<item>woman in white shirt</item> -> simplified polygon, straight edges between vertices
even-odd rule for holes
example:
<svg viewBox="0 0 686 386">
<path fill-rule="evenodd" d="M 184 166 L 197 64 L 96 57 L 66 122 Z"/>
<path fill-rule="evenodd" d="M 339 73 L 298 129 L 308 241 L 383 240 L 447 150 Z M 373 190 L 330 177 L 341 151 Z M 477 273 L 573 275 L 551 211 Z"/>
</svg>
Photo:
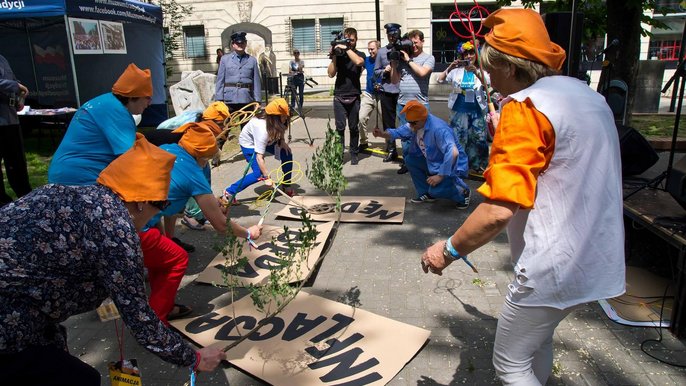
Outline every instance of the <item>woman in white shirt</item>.
<svg viewBox="0 0 686 386">
<path fill-rule="evenodd" d="M 266 186 L 271 186 L 276 182 L 269 179 L 269 171 L 266 166 L 264 157 L 266 153 L 273 154 L 281 161 L 281 169 L 283 173 L 281 188 L 289 195 L 295 194 L 290 187 L 293 155 L 290 148 L 284 139 L 284 135 L 287 128 L 287 122 L 289 118 L 289 108 L 285 99 L 278 98 L 268 104 L 265 109 L 247 123 L 243 128 L 239 137 L 239 144 L 246 161 L 251 164 L 252 171 L 225 189 L 225 197 L 235 196 L 244 189 L 263 179 Z"/>
<path fill-rule="evenodd" d="M 468 156 L 470 169 L 473 173 L 482 174 L 488 164 L 489 154 L 488 133 L 485 119 L 487 107 L 486 89 L 481 81 L 482 77 L 478 73 L 475 63 L 476 55 L 474 44 L 469 41 L 459 45 L 458 52 L 460 58 L 452 62 L 445 71 L 437 75 L 437 81 L 441 83 L 446 81 L 452 83 L 453 89 L 449 96 L 448 105 L 451 111 L 450 120 L 450 125 L 453 129 L 458 139 Z M 488 83 L 488 74 L 484 73 Z"/>
</svg>

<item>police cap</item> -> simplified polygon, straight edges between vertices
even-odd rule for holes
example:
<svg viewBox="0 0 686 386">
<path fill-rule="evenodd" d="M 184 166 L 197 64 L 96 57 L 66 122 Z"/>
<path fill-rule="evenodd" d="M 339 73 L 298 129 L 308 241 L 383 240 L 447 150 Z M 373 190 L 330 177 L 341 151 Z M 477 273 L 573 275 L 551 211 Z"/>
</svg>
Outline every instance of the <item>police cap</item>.
<svg viewBox="0 0 686 386">
<path fill-rule="evenodd" d="M 385 30 L 386 28 L 386 33 L 389 34 L 398 31 L 400 31 L 401 25 L 396 23 L 388 23 L 384 25 Z"/>
<path fill-rule="evenodd" d="M 242 31 L 237 31 L 231 35 L 231 41 L 234 43 L 244 43 L 247 41 L 246 36 L 246 32 Z"/>
</svg>

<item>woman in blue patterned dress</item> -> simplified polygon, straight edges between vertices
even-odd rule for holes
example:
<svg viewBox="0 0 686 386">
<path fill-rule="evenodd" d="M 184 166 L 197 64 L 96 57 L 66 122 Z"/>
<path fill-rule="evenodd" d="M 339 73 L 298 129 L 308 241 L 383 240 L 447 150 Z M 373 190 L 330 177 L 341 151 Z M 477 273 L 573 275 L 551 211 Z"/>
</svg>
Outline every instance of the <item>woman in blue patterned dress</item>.
<svg viewBox="0 0 686 386">
<path fill-rule="evenodd" d="M 107 296 L 113 300 L 130 331 L 141 345 L 164 360 L 180 366 L 189 366 L 202 371 L 212 371 L 225 356 L 219 349 L 207 348 L 197 351 L 183 341 L 180 335 L 168 329 L 150 308 L 145 291 L 143 261 L 137 230 L 165 206 L 174 156 L 148 143 L 138 133 L 133 148 L 116 159 L 100 174 L 96 184 L 81 186 L 49 184 L 38 189 L 12 203 L 0 208 L 0 374 L 3 384 L 58 385 L 100 385 L 100 374 L 94 369 L 68 353 L 65 328 L 59 324 L 71 316 L 95 309 Z"/>
<path fill-rule="evenodd" d="M 468 156 L 470 171 L 477 174 L 482 174 L 488 164 L 489 154 L 488 131 L 485 119 L 487 110 L 487 100 L 485 87 L 482 83 L 475 64 L 476 55 L 475 48 L 472 42 L 465 42 L 459 46 L 458 51 L 460 58 L 452 62 L 445 71 L 436 76 L 439 83 L 446 81 L 450 82 L 453 88 L 449 96 L 448 105 L 451 111 L 450 120 L 450 125 L 453 129 L 458 139 Z M 484 73 L 487 83 L 489 74 Z"/>
</svg>

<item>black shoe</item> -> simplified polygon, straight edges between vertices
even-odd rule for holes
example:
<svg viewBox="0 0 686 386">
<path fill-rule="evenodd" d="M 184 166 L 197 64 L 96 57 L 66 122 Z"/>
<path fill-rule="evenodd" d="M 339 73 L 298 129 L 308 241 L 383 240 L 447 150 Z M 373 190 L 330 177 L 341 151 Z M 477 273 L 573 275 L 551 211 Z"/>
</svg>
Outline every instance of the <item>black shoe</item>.
<svg viewBox="0 0 686 386">
<path fill-rule="evenodd" d="M 179 246 L 185 250 L 186 252 L 190 253 L 195 251 L 195 247 L 192 245 L 184 242 L 177 238 L 178 237 L 173 237 L 172 240 L 173 241 Z"/>
<path fill-rule="evenodd" d="M 357 165 L 359 161 L 358 159 L 358 155 L 354 153 L 352 153 L 351 156 L 351 165 Z"/>
<path fill-rule="evenodd" d="M 409 171 L 405 164 L 402 164 L 400 168 L 397 172 L 397 174 L 404 174 L 408 172 Z"/>
<path fill-rule="evenodd" d="M 363 143 L 365 144 L 360 144 L 359 147 L 359 151 L 363 151 L 369 148 L 370 147 L 368 143 Z"/>
<path fill-rule="evenodd" d="M 394 151 L 389 151 L 385 158 L 384 157 L 383 162 L 391 162 L 397 159 L 398 157 L 397 152 L 393 150 Z"/>
</svg>

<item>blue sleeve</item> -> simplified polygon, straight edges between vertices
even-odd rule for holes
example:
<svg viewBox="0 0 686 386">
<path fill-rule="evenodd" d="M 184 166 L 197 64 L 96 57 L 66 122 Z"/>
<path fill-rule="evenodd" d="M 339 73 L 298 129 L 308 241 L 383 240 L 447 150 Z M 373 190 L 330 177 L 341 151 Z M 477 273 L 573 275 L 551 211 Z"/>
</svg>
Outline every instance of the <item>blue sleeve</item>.
<svg viewBox="0 0 686 386">
<path fill-rule="evenodd" d="M 95 115 L 92 117 L 96 122 L 100 122 L 103 134 L 115 155 L 120 155 L 129 150 L 135 141 L 136 126 L 132 116 L 126 109 L 113 108 L 106 112 L 102 111 L 98 111 L 99 115 L 104 113 L 105 115 L 100 117 Z"/>
<path fill-rule="evenodd" d="M 259 68 L 257 61 L 254 57 L 254 70 L 253 79 L 254 87 L 253 85 L 254 90 L 254 94 L 253 94 L 255 101 L 260 102 L 261 100 L 261 79 L 260 75 Z"/>
<path fill-rule="evenodd" d="M 3 80 L 0 80 L 0 93 L 4 94 L 8 96 L 12 94 L 15 94 L 19 92 L 19 89 L 18 82 L 14 80 L 5 79 L 1 79 Z"/>
<path fill-rule="evenodd" d="M 443 160 L 438 172 L 439 175 L 445 176 L 449 176 L 453 174 L 454 165 L 459 157 L 459 150 L 456 145 L 454 137 L 450 131 L 446 130 L 441 130 L 438 135 L 436 139 L 436 144 L 441 146 L 441 151 L 443 156 Z M 454 163 L 452 154 L 453 148 L 458 149 L 458 158 L 456 158 Z"/>
<path fill-rule="evenodd" d="M 395 129 L 387 129 L 387 131 L 391 136 L 393 141 L 394 140 L 399 139 L 410 140 L 414 137 L 414 133 L 412 131 L 409 127 L 409 124 L 405 124 Z"/>
<path fill-rule="evenodd" d="M 219 66 L 216 80 L 214 100 L 217 101 L 223 101 L 223 91 L 225 80 L 225 65 L 226 59 L 223 55 Z"/>
</svg>

